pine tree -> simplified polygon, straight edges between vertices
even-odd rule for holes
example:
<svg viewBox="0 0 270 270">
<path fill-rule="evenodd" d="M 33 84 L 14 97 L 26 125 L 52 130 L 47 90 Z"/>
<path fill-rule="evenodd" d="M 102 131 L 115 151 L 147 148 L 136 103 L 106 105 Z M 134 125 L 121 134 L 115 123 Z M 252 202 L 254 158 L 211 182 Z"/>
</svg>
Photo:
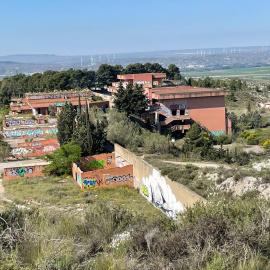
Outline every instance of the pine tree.
<svg viewBox="0 0 270 270">
<path fill-rule="evenodd" d="M 85 118 L 86 130 L 87 146 L 87 151 L 90 156 L 92 153 L 93 144 L 93 140 L 91 132 L 91 123 L 89 117 L 88 104 L 86 100 L 86 107 Z"/>
<path fill-rule="evenodd" d="M 80 98 L 80 94 L 79 92 L 78 105 L 78 109 L 77 113 L 81 114 L 82 113 L 81 106 Z"/>
<path fill-rule="evenodd" d="M 149 102 L 146 96 L 140 86 L 136 85 L 134 88 L 130 82 L 127 86 L 125 90 L 121 82 L 120 83 L 114 102 L 116 109 L 120 112 L 125 112 L 128 117 L 131 114 L 140 115 L 147 107 L 149 103 Z"/>
<path fill-rule="evenodd" d="M 73 136 L 73 122 L 76 115 L 76 112 L 73 106 L 69 101 L 68 103 L 67 103 L 63 106 L 58 118 L 58 121 L 57 125 L 58 131 L 57 136 L 60 146 L 61 146 L 71 141 Z"/>
</svg>

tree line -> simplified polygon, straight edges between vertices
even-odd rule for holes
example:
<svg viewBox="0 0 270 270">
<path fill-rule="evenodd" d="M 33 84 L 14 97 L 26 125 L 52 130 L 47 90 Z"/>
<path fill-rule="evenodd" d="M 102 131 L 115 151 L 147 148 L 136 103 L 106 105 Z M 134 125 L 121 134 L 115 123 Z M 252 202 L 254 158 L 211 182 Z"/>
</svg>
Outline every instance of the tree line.
<svg viewBox="0 0 270 270">
<path fill-rule="evenodd" d="M 117 74 L 127 74 L 131 73 L 133 74 L 155 72 L 167 73 L 167 79 L 174 79 L 176 80 L 181 79 L 180 71 L 178 67 L 172 64 L 167 67 L 169 68 L 163 68 L 160 64 L 156 63 L 153 64 L 149 63 L 142 64 L 138 63 L 128 65 L 125 69 L 120 65 L 116 65 L 114 66 L 106 64 L 100 65 L 97 71 L 88 71 L 87 69 L 79 70 L 70 69 L 65 71 L 58 71 L 48 70 L 42 73 L 36 73 L 30 76 L 23 74 L 17 74 L 8 78 L 4 78 L 0 83 L 0 103 L 8 105 L 10 101 L 11 96 L 18 97 L 22 97 L 25 93 L 38 92 L 47 92 L 57 90 L 79 89 L 97 87 L 95 86 L 102 87 L 111 85 L 113 81 L 117 81 Z"/>
</svg>

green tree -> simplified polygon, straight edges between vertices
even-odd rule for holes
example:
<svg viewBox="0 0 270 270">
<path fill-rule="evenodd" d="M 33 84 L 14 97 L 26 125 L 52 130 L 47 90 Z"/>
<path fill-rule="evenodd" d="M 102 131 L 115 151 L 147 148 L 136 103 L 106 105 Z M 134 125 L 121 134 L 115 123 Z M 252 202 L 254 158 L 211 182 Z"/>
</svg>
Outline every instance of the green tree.
<svg viewBox="0 0 270 270">
<path fill-rule="evenodd" d="M 251 124 L 252 128 L 257 128 L 261 127 L 262 122 L 262 118 L 258 111 L 256 109 L 252 115 L 251 120 Z"/>
<path fill-rule="evenodd" d="M 117 75 L 121 73 L 122 69 L 122 66 L 119 65 L 113 66 L 107 64 L 104 64 L 100 65 L 96 73 L 97 77 L 97 81 L 100 86 L 102 87 L 106 85 L 108 86 L 112 84 L 112 82 L 118 81 L 117 80 Z"/>
<path fill-rule="evenodd" d="M 90 118 L 88 107 L 88 104 L 86 100 L 86 104 L 85 119 L 86 132 L 85 136 L 86 134 L 87 144 L 87 152 L 89 155 L 92 154 L 93 140 L 92 133 L 91 122 L 89 118 Z"/>
<path fill-rule="evenodd" d="M 70 175 L 71 173 L 71 166 L 72 162 L 77 162 L 81 157 L 82 151 L 81 147 L 77 145 L 72 141 L 69 142 L 69 143 L 62 145 L 59 149 L 55 150 L 52 154 L 48 154 L 45 156 L 45 160 L 49 161 L 51 163 L 42 171 L 45 173 L 59 175 Z"/>
<path fill-rule="evenodd" d="M 61 146 L 71 141 L 73 136 L 73 129 L 74 119 L 76 115 L 76 112 L 73 105 L 69 102 L 67 102 L 62 108 L 58 118 L 57 126 L 58 130 L 57 137 L 60 144 L 60 146 Z"/>
<path fill-rule="evenodd" d="M 124 112 L 128 116 L 131 114 L 140 115 L 147 107 L 149 103 L 149 102 L 145 94 L 144 94 L 142 89 L 137 85 L 133 86 L 130 82 L 127 86 L 125 90 L 121 82 L 115 95 L 116 97 L 114 101 L 115 107 L 119 112 Z"/>
<path fill-rule="evenodd" d="M 176 65 L 172 64 L 170 64 L 167 69 L 167 78 L 173 80 L 179 80 L 181 79 L 180 70 Z"/>
</svg>

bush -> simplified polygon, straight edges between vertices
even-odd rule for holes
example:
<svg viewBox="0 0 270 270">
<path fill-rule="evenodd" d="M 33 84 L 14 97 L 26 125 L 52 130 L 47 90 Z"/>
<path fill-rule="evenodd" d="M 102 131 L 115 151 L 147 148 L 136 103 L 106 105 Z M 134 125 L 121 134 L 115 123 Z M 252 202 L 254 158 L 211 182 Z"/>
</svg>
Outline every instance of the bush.
<svg viewBox="0 0 270 270">
<path fill-rule="evenodd" d="M 247 137 L 248 137 L 252 134 L 248 131 L 246 130 L 244 131 L 238 136 L 242 138 L 247 139 Z"/>
<path fill-rule="evenodd" d="M 250 134 L 247 138 L 246 138 L 248 145 L 258 145 L 259 143 L 258 135 L 255 133 Z"/>
<path fill-rule="evenodd" d="M 232 141 L 232 137 L 228 135 L 221 135 L 217 136 L 214 136 L 213 139 L 214 144 L 220 145 L 221 144 L 230 144 Z"/>
</svg>

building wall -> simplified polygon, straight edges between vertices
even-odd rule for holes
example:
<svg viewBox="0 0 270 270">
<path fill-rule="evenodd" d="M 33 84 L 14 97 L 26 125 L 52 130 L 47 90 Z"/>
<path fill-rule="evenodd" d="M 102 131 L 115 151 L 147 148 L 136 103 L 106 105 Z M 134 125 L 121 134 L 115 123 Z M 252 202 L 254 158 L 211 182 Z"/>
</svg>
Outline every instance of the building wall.
<svg viewBox="0 0 270 270">
<path fill-rule="evenodd" d="M 25 166 L 9 168 L 4 168 L 3 175 L 3 180 L 10 180 L 17 179 L 25 177 L 32 177 L 43 176 L 42 170 L 46 168 L 46 165 L 35 165 L 31 166 Z"/>
<path fill-rule="evenodd" d="M 186 187 L 176 182 L 171 181 L 167 176 L 163 177 L 159 170 L 158 170 L 148 163 L 117 144 L 115 144 L 115 152 L 116 158 L 120 157 L 127 160 L 129 163 L 133 164 L 134 187 L 139 189 L 141 194 L 149 201 L 155 206 L 159 208 L 164 211 L 167 215 L 173 218 L 176 218 L 177 214 L 182 212 L 188 207 L 192 207 L 197 201 L 205 202 L 205 200 L 200 196 Z"/>
<path fill-rule="evenodd" d="M 199 122 L 202 126 L 206 127 L 209 131 L 217 133 L 226 133 L 226 128 L 225 105 L 225 96 L 215 96 L 213 97 L 204 97 L 180 99 L 168 100 L 163 100 L 163 104 L 167 107 L 170 108 L 171 105 L 176 104 L 186 104 L 189 115 L 194 121 Z"/>
<path fill-rule="evenodd" d="M 43 156 L 43 155 L 51 153 L 60 147 L 57 139 L 50 139 L 46 140 L 42 140 L 29 142 L 19 143 L 17 148 L 12 149 L 11 153 L 15 156 L 22 156 L 26 157 L 33 156 Z"/>
</svg>

